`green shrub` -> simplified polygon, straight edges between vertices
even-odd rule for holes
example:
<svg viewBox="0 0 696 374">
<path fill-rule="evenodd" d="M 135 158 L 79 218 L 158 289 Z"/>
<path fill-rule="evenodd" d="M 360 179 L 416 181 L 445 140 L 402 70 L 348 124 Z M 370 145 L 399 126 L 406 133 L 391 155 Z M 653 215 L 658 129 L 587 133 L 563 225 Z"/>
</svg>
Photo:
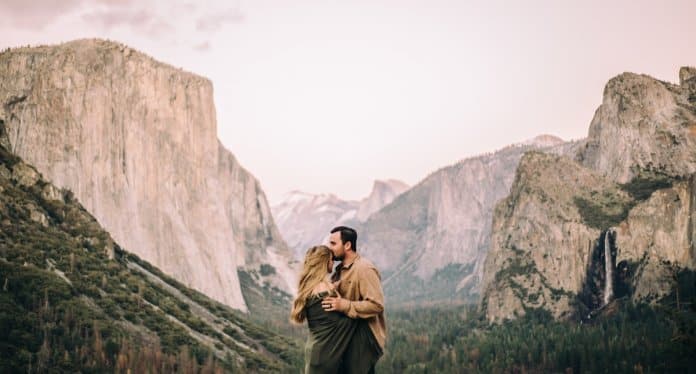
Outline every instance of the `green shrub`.
<svg viewBox="0 0 696 374">
<path fill-rule="evenodd" d="M 276 269 L 272 266 L 268 264 L 261 264 L 259 271 L 262 276 L 268 276 L 276 273 Z"/>
<path fill-rule="evenodd" d="M 647 200 L 651 196 L 653 192 L 660 189 L 669 188 L 673 185 L 674 179 L 667 176 L 654 173 L 645 173 L 645 172 L 635 177 L 629 182 L 621 185 L 622 189 L 627 192 L 635 199 L 639 201 Z"/>
<path fill-rule="evenodd" d="M 620 223 L 627 218 L 629 212 L 636 203 L 632 201 L 612 200 L 604 200 L 594 201 L 581 197 L 575 197 L 574 202 L 585 224 L 596 229 L 605 230 Z"/>
</svg>

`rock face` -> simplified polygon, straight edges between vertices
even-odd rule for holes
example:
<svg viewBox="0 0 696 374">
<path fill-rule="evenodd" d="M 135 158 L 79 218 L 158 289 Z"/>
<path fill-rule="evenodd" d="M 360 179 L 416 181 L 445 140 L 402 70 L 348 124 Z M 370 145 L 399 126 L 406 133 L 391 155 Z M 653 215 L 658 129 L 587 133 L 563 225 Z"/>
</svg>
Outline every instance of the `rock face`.
<svg viewBox="0 0 696 374">
<path fill-rule="evenodd" d="M 236 268 L 252 268 L 273 259 L 271 264 L 280 270 L 271 282 L 292 290 L 288 265 L 289 252 L 275 227 L 266 199 L 258 183 L 218 141 L 212 85 L 209 80 L 167 65 L 117 43 L 99 40 L 80 40 L 56 46 L 13 49 L 0 54 L 0 97 L 11 150 L 32 164 L 57 186 L 72 190 L 83 204 L 123 247 L 151 262 L 187 285 L 235 308 L 246 310 Z"/>
<path fill-rule="evenodd" d="M 587 167 L 600 172 L 616 182 L 625 183 L 633 179 L 640 170 L 653 169 L 659 170 L 667 174 L 684 176 L 696 172 L 696 111 L 693 107 L 696 103 L 696 87 L 693 76 L 693 68 L 682 68 L 680 74 L 682 86 L 676 86 L 666 82 L 659 81 L 648 76 L 625 73 L 610 80 L 605 88 L 602 105 L 598 108 L 590 125 L 586 149 L 581 154 L 581 162 Z"/>
<path fill-rule="evenodd" d="M 361 201 L 356 214 L 355 218 L 360 221 L 366 221 L 370 215 L 392 202 L 396 197 L 408 189 L 408 185 L 400 181 L 391 179 L 393 180 L 382 181 L 378 180 L 374 182 L 373 188 L 369 196 Z"/>
<path fill-rule="evenodd" d="M 647 77 L 627 73 L 613 79 L 607 85 L 603 102 L 592 121 L 587 142 L 574 160 L 535 153 L 525 155 L 518 169 L 510 195 L 497 206 L 494 217 L 491 250 L 485 263 L 482 301 L 481 305 L 490 321 L 500 321 L 523 315 L 530 309 L 545 309 L 559 319 L 603 307 L 612 298 L 628 296 L 637 302 L 658 300 L 672 292 L 676 271 L 696 268 L 696 249 L 694 241 L 696 204 L 696 130 L 696 97 L 694 91 L 692 67 L 680 71 L 681 85 L 676 86 Z"/>
<path fill-rule="evenodd" d="M 696 232 L 696 173 L 689 178 L 674 183 L 672 187 L 659 190 L 653 193 L 648 200 L 638 205 L 630 211 L 626 220 L 616 227 L 617 262 L 625 261 L 636 264 L 636 276 L 631 285 L 634 290 L 632 297 L 634 301 L 655 301 L 667 295 L 672 289 L 675 270 L 679 268 L 696 269 L 696 242 L 694 236 Z"/>
<path fill-rule="evenodd" d="M 508 147 L 491 154 L 470 158 L 435 172 L 418 184 L 398 197 L 390 204 L 370 216 L 366 222 L 357 225 L 359 234 L 358 245 L 359 251 L 374 262 L 383 274 L 383 281 L 388 300 L 392 303 L 409 303 L 438 301 L 474 301 L 478 293 L 483 269 L 483 261 L 490 244 L 491 220 L 495 203 L 509 193 L 517 164 L 525 151 L 540 148 L 536 140 Z M 558 138 L 543 136 L 538 139 L 547 152 L 574 154 L 582 142 L 565 143 Z"/>
<path fill-rule="evenodd" d="M 486 260 L 484 274 L 484 300 L 488 318 L 492 320 L 510 319 L 523 314 L 527 308 L 546 307 L 557 317 L 566 316 L 575 297 L 582 290 L 595 241 L 599 238 L 601 231 L 586 224 L 576 203 L 576 198 L 591 201 L 614 197 L 619 204 L 630 201 L 630 196 L 613 183 L 567 158 L 531 152 L 525 155 L 519 165 L 510 195 L 497 205 L 494 216 L 490 251 Z"/>
<path fill-rule="evenodd" d="M 317 195 L 296 191 L 291 192 L 285 196 L 282 202 L 271 209 L 282 235 L 293 250 L 296 260 L 302 260 L 307 249 L 315 245 L 325 243 L 331 229 L 338 225 L 365 221 L 374 212 L 393 201 L 395 197 L 408 189 L 408 185 L 398 180 L 376 180 L 374 184 L 371 194 L 360 201 L 351 201 L 343 200 L 331 194 L 321 194 Z"/>
</svg>

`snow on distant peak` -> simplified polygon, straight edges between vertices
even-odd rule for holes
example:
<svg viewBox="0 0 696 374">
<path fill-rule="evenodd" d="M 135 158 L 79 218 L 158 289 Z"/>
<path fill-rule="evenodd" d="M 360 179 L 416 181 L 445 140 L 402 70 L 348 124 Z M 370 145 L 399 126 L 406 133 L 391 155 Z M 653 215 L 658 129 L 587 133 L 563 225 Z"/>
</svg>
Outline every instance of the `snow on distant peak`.
<svg viewBox="0 0 696 374">
<path fill-rule="evenodd" d="M 284 197 L 282 201 L 284 203 L 297 203 L 305 201 L 308 201 L 315 197 L 315 195 L 297 190 L 293 190 L 295 191 L 288 192 Z"/>
</svg>

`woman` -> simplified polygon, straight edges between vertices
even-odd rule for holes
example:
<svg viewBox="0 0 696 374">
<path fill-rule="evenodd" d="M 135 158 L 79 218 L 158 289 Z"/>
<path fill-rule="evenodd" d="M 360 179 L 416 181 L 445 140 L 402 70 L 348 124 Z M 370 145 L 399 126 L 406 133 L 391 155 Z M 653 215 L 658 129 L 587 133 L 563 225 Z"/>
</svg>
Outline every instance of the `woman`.
<svg viewBox="0 0 696 374">
<path fill-rule="evenodd" d="M 305 350 L 305 373 L 366 373 L 379 357 L 369 353 L 374 350 L 369 349 L 374 339 L 370 339 L 372 333 L 366 321 L 361 319 L 352 319 L 339 312 L 329 312 L 324 310 L 321 305 L 321 301 L 325 296 L 338 294 L 329 280 L 329 276 L 333 269 L 333 255 L 328 247 L 321 245 L 310 248 L 306 254 L 302 271 L 300 277 L 297 297 L 294 301 L 291 313 L 291 322 L 302 323 L 306 319 L 309 329 L 309 335 Z M 348 350 L 349 357 L 361 357 L 350 362 L 342 362 L 342 358 Z"/>
</svg>

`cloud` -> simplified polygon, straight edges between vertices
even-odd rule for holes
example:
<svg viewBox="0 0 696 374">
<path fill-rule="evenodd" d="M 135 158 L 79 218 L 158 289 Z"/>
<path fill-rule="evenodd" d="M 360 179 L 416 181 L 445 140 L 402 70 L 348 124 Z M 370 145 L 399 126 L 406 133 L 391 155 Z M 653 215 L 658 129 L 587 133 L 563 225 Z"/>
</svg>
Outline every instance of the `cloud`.
<svg viewBox="0 0 696 374">
<path fill-rule="evenodd" d="M 196 23 L 196 30 L 203 32 L 212 32 L 216 31 L 226 24 L 236 24 L 244 22 L 245 16 L 238 7 L 233 9 L 229 9 L 225 11 L 207 14 L 199 18 Z"/>
<path fill-rule="evenodd" d="M 0 18 L 6 18 L 13 26 L 28 29 L 42 29 L 46 26 L 75 11 L 78 11 L 86 5 L 97 6 L 103 6 L 107 8 L 120 8 L 127 7 L 134 3 L 134 0 L 58 0 L 2 0 L 0 3 Z"/>
<path fill-rule="evenodd" d="M 211 47 L 207 36 L 227 24 L 243 22 L 244 16 L 239 7 L 215 11 L 213 7 L 203 6 L 189 0 L 6 0 L 0 0 L 0 28 L 4 25 L 17 31 L 44 32 L 54 25 L 72 25 L 84 33 L 114 35 L 122 35 L 122 31 L 130 32 L 152 40 L 189 44 L 197 51 L 208 51 Z"/>
<path fill-rule="evenodd" d="M 211 49 L 211 45 L 209 41 L 205 41 L 205 42 L 200 43 L 193 46 L 193 49 L 200 52 L 204 52 L 209 50 Z"/>
<path fill-rule="evenodd" d="M 47 25 L 55 21 L 59 18 L 79 7 L 83 0 L 63 0 L 59 1 L 49 0 L 36 0 L 32 1 L 26 0 L 2 0 L 0 3 L 0 14 L 10 22 L 15 27 L 30 29 L 42 29 Z"/>
<path fill-rule="evenodd" d="M 132 9 L 123 8 L 119 9 L 107 9 L 95 11 L 83 14 L 82 19 L 87 22 L 94 24 L 106 30 L 110 30 L 114 28 L 124 26 L 133 30 L 147 34 L 156 37 L 161 36 L 173 30 L 173 26 L 163 18 L 146 9 Z"/>
<path fill-rule="evenodd" d="M 105 10 L 88 13 L 83 15 L 83 20 L 97 24 L 106 29 L 110 29 L 122 25 L 126 25 L 134 27 L 141 27 L 144 25 L 150 24 L 154 18 L 153 14 L 145 10 L 135 10 L 124 9 L 120 10 Z"/>
</svg>

